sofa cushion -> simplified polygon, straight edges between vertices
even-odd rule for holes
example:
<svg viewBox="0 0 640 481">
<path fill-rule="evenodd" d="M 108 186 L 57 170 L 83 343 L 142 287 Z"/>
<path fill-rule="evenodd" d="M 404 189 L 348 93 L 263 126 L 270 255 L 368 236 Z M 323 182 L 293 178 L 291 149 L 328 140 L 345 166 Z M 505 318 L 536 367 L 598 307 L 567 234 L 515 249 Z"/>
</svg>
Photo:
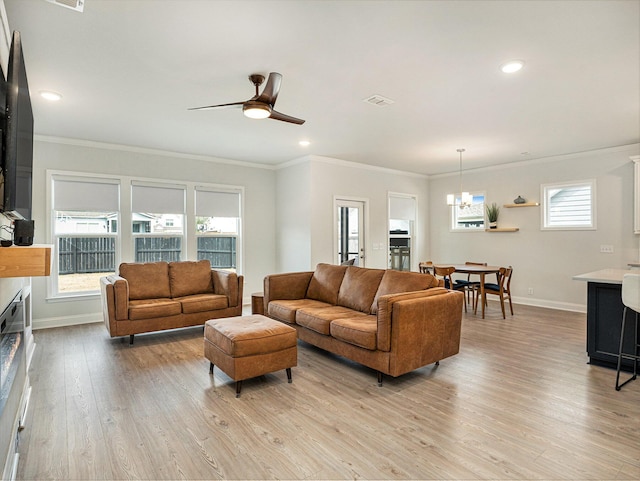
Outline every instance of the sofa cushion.
<svg viewBox="0 0 640 481">
<path fill-rule="evenodd" d="M 200 312 L 213 311 L 215 310 L 226 309 L 229 305 L 227 296 L 215 294 L 198 294 L 189 296 L 177 298 L 173 299 L 181 303 L 182 307 L 182 312 L 186 314 Z"/>
<path fill-rule="evenodd" d="M 337 304 L 338 295 L 343 278 L 348 266 L 340 266 L 320 263 L 316 267 L 308 287 L 306 297 L 312 299 L 335 305 Z"/>
<path fill-rule="evenodd" d="M 294 300 L 280 300 L 270 301 L 268 305 L 267 312 L 268 316 L 278 320 L 292 324 L 295 324 L 296 313 L 299 308 L 306 307 L 328 307 L 331 305 L 323 302 L 309 299 L 296 299 Z"/>
<path fill-rule="evenodd" d="M 360 315 L 365 316 L 367 315 L 341 306 L 331 306 L 329 307 L 312 307 L 314 308 L 305 307 L 298 309 L 295 319 L 297 324 L 300 325 L 324 335 L 330 335 L 330 325 L 333 320 L 344 317 L 352 317 Z"/>
<path fill-rule="evenodd" d="M 171 295 L 172 298 L 182 297 L 195 294 L 213 293 L 213 286 L 211 274 L 211 268 L 209 260 L 201 260 L 199 261 L 193 261 L 171 262 L 168 267 Z"/>
<path fill-rule="evenodd" d="M 353 266 L 348 266 L 340 287 L 338 297 L 338 305 L 346 307 L 369 314 L 373 300 L 385 271 L 381 269 L 362 268 Z"/>
<path fill-rule="evenodd" d="M 181 314 L 181 307 L 180 302 L 167 298 L 132 300 L 129 304 L 129 320 L 139 320 L 166 317 Z"/>
<path fill-rule="evenodd" d="M 378 298 L 384 295 L 430 289 L 439 285 L 438 279 L 430 274 L 402 271 L 386 270 L 383 276 L 370 308 L 372 314 L 376 314 L 378 309 Z"/>
<path fill-rule="evenodd" d="M 119 267 L 119 275 L 127 280 L 129 287 L 129 300 L 167 298 L 171 297 L 169 281 L 168 262 L 154 262 L 152 263 L 122 263 Z"/>
<path fill-rule="evenodd" d="M 377 330 L 377 320 L 375 315 L 363 315 L 361 316 L 342 318 L 333 320 L 330 325 L 330 332 L 331 336 L 341 341 L 361 347 L 370 350 L 376 350 L 377 346 L 376 338 Z"/>
</svg>

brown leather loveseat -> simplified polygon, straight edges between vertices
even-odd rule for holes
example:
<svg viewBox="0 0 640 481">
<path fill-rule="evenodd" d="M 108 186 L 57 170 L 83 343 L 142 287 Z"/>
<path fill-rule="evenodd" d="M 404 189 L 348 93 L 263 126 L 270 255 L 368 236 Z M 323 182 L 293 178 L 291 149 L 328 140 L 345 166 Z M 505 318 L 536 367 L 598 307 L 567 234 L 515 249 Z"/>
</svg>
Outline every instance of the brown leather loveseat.
<svg viewBox="0 0 640 481">
<path fill-rule="evenodd" d="M 209 260 L 196 261 L 137 263 L 122 263 L 119 267 L 119 274 L 100 278 L 104 322 L 111 337 L 125 336 L 129 334 L 131 345 L 135 334 L 204 324 L 207 320 L 216 318 L 238 316 L 242 314 L 243 277 L 227 271 L 211 269 Z"/>
<path fill-rule="evenodd" d="M 268 275 L 264 281 L 264 312 L 270 317 L 286 323 L 297 329 L 299 339 L 331 352 L 345 357 L 378 371 L 378 384 L 382 384 L 382 375 L 387 374 L 395 377 L 459 353 L 463 294 L 445 289 L 442 282 L 429 274 L 323 264 L 319 264 L 314 271 Z"/>
</svg>

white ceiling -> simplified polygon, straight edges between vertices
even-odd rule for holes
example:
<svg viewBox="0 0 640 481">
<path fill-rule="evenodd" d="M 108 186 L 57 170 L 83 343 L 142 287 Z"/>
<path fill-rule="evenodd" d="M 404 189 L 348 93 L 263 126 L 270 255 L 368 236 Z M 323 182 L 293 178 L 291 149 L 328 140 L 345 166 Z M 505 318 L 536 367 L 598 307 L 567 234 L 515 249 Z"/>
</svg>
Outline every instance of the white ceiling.
<svg viewBox="0 0 640 481">
<path fill-rule="evenodd" d="M 34 110 L 36 134 L 111 143 L 267 164 L 277 164 L 311 154 L 426 174 L 458 170 L 458 148 L 465 148 L 464 169 L 636 143 L 640 142 L 640 0 L 574 1 L 329 1 L 86 0 L 83 14 L 40 0 L 4 0 L 11 29 L 21 31 Z M 271 120 L 250 120 L 237 109 L 190 111 L 186 108 L 250 99 L 254 92 L 247 75 L 278 71 L 284 76 L 276 110 L 306 120 L 302 126 Z M 525 69 L 508 77 L 499 70 L 500 63 L 515 58 L 525 60 Z M 62 93 L 62 101 L 52 104 L 35 95 L 46 88 Z M 362 101 L 375 93 L 396 101 L 381 108 Z M 308 148 L 298 146 L 301 139 L 312 141 Z"/>
</svg>

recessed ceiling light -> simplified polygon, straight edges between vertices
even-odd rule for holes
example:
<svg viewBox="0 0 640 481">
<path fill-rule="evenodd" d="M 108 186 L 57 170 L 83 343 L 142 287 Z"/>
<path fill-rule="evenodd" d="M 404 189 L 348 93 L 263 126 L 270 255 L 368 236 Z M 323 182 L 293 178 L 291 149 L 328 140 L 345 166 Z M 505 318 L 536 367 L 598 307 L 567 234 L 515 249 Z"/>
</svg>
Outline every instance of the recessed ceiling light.
<svg viewBox="0 0 640 481">
<path fill-rule="evenodd" d="M 301 140 L 300 142 L 299 140 L 299 145 L 305 147 L 309 146 L 310 145 L 310 141 L 306 140 Z"/>
<path fill-rule="evenodd" d="M 500 68 L 502 72 L 507 73 L 514 73 L 522 69 L 525 63 L 521 60 L 511 60 L 507 62 L 503 64 L 502 64 Z"/>
<path fill-rule="evenodd" d="M 42 97 L 47 100 L 52 101 L 59 101 L 62 97 L 62 95 L 56 92 L 52 91 L 49 91 L 43 90 L 39 92 L 41 97 Z"/>
</svg>

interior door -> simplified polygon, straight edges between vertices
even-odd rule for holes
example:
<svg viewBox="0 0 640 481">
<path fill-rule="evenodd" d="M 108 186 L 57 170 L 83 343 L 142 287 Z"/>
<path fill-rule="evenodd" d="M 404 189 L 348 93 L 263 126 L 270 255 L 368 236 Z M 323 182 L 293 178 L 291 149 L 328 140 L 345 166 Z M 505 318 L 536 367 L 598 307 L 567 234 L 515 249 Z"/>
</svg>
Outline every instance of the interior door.
<svg viewBox="0 0 640 481">
<path fill-rule="evenodd" d="M 353 259 L 353 265 L 364 267 L 366 258 L 364 236 L 364 215 L 365 205 L 363 201 L 340 199 L 336 199 L 336 211 L 337 227 L 336 231 L 337 247 L 337 254 L 336 263 L 340 264 Z"/>
</svg>

